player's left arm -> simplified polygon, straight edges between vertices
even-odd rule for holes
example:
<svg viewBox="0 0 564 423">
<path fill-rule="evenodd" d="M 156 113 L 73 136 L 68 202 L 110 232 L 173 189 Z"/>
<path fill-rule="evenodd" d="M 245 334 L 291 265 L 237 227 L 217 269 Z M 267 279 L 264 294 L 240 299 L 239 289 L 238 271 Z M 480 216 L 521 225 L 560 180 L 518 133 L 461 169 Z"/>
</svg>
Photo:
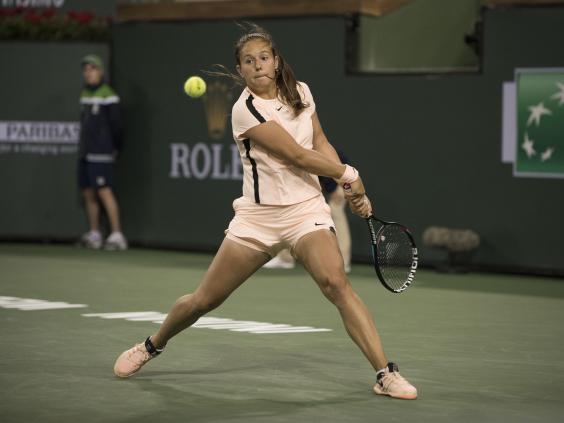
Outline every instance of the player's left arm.
<svg viewBox="0 0 564 423">
<path fill-rule="evenodd" d="M 336 151 L 327 138 L 321 126 L 317 113 L 312 114 L 313 136 L 313 149 L 328 158 L 338 163 L 342 163 Z M 349 202 L 353 212 L 362 216 L 367 216 L 371 214 L 372 210 L 371 202 L 365 194 L 363 184 L 361 189 L 362 195 L 349 194 L 345 191 L 345 196 Z M 356 192 L 358 188 L 355 186 L 353 190 L 348 192 Z M 362 184 L 362 183 L 359 177 L 359 183 Z"/>
<path fill-rule="evenodd" d="M 316 112 L 312 115 L 313 135 L 313 149 L 330 159 L 338 163 L 342 163 L 335 149 L 330 143 L 327 138 L 322 128 L 318 117 Z"/>
</svg>

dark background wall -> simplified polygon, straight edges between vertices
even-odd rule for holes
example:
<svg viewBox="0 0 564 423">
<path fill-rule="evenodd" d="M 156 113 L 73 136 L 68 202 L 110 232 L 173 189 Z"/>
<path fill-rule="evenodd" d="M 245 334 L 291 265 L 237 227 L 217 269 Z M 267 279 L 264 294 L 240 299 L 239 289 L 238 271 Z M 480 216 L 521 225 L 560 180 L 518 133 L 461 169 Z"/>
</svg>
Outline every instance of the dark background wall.
<svg viewBox="0 0 564 423">
<path fill-rule="evenodd" d="M 515 67 L 562 67 L 564 60 L 560 53 L 564 40 L 564 7 L 486 10 L 485 16 L 483 72 L 460 75 L 401 76 L 345 73 L 346 22 L 342 18 L 273 19 L 256 21 L 271 31 L 297 75 L 311 86 L 324 130 L 333 143 L 345 150 L 360 170 L 379 217 L 401 221 L 413 229 L 420 244 L 422 231 L 430 224 L 474 229 L 482 236 L 482 245 L 472 261 L 483 266 L 535 271 L 564 270 L 564 249 L 559 241 L 564 231 L 564 180 L 513 178 L 511 166 L 501 163 L 501 82 L 512 80 Z M 125 150 L 118 164 L 118 193 L 121 199 L 125 230 L 133 243 L 203 249 L 216 248 L 232 215 L 231 202 L 242 192 L 240 180 L 171 178 L 171 144 L 185 144 L 191 151 L 198 143 L 222 145 L 221 167 L 230 166 L 230 127 L 220 140 L 212 140 L 208 133 L 203 99 L 191 100 L 181 90 L 186 77 L 219 62 L 232 67 L 232 44 L 240 32 L 231 21 L 123 24 L 115 26 L 112 50 L 113 83 L 122 98 L 127 130 Z M 29 231 L 28 221 L 33 221 L 40 209 L 36 207 L 33 213 L 0 214 L 0 236 L 43 234 L 42 224 Z M 355 258 L 367 260 L 366 235 L 363 220 L 351 217 Z M 68 207 L 52 218 L 67 232 L 76 229 L 76 208 Z M 422 248 L 423 263 L 443 259 L 442 253 Z M 10 196 L 19 186 L 5 184 L 2 190 Z M 9 109 L 0 110 L 1 119 L 14 115 Z M 21 176 L 14 164 L 9 175 Z M 22 210 L 19 202 L 11 210 Z M 5 165 L 0 156 L 0 173 Z M 17 219 L 17 232 L 11 219 Z"/>
</svg>

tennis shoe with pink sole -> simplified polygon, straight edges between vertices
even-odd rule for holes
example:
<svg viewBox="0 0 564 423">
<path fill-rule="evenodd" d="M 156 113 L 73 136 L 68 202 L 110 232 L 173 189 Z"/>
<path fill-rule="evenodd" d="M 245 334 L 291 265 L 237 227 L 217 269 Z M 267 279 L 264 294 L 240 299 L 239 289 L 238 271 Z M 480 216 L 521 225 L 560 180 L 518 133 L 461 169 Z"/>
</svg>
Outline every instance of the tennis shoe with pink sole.
<svg viewBox="0 0 564 423">
<path fill-rule="evenodd" d="M 373 389 L 376 394 L 389 396 L 394 398 L 405 399 L 417 399 L 417 389 L 407 381 L 404 377 L 400 375 L 398 367 L 395 363 L 389 363 L 383 372 L 378 373 L 377 378 L 377 382 Z"/>
<path fill-rule="evenodd" d="M 137 344 L 128 350 L 124 351 L 117 359 L 114 366 L 114 374 L 121 378 L 128 378 L 137 372 L 149 361 L 154 358 L 162 352 L 154 347 L 149 338 L 145 341 L 146 342 Z"/>
</svg>

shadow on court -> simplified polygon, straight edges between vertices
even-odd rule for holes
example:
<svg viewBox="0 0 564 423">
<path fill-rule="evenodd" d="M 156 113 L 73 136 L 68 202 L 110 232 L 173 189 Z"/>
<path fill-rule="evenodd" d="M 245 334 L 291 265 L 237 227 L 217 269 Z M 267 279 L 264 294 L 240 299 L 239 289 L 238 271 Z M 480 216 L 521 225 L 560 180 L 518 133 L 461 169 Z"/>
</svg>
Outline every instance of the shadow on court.
<svg viewBox="0 0 564 423">
<path fill-rule="evenodd" d="M 180 389 L 155 379 L 147 379 L 133 381 L 137 387 L 152 394 L 158 395 L 161 401 L 161 407 L 154 412 L 142 415 L 140 419 L 152 421 L 190 421 L 205 422 L 228 421 L 294 421 L 296 415 L 311 415 L 315 420 L 316 410 L 325 407 L 337 407 L 341 404 L 351 405 L 351 403 L 361 401 L 366 397 L 366 392 L 345 392 L 333 397 L 328 397 L 324 399 L 284 400 L 285 399 L 276 400 L 267 392 L 262 394 L 258 393 L 253 398 L 232 398 L 219 396 L 215 394 L 206 395 L 198 392 L 198 386 L 192 386 L 191 390 Z M 126 422 L 139 421 L 139 415 L 134 418 L 122 421 Z M 329 415 L 324 421 L 331 420 Z M 232 389 L 237 390 L 237 386 L 232 386 Z M 188 377 L 186 383 L 190 383 Z"/>
</svg>

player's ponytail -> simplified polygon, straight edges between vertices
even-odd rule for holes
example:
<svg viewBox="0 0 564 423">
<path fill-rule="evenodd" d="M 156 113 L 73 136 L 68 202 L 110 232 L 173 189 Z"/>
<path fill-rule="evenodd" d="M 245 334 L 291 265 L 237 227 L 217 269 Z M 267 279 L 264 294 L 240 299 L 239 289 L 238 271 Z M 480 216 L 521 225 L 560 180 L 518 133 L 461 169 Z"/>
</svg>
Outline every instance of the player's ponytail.
<svg viewBox="0 0 564 423">
<path fill-rule="evenodd" d="M 286 104 L 293 109 L 295 117 L 297 116 L 309 105 L 304 102 L 297 88 L 297 81 L 293 71 L 289 64 L 284 59 L 276 50 L 276 47 L 271 43 L 272 48 L 274 55 L 278 57 L 278 67 L 276 71 L 276 83 L 279 95 Z"/>
</svg>

